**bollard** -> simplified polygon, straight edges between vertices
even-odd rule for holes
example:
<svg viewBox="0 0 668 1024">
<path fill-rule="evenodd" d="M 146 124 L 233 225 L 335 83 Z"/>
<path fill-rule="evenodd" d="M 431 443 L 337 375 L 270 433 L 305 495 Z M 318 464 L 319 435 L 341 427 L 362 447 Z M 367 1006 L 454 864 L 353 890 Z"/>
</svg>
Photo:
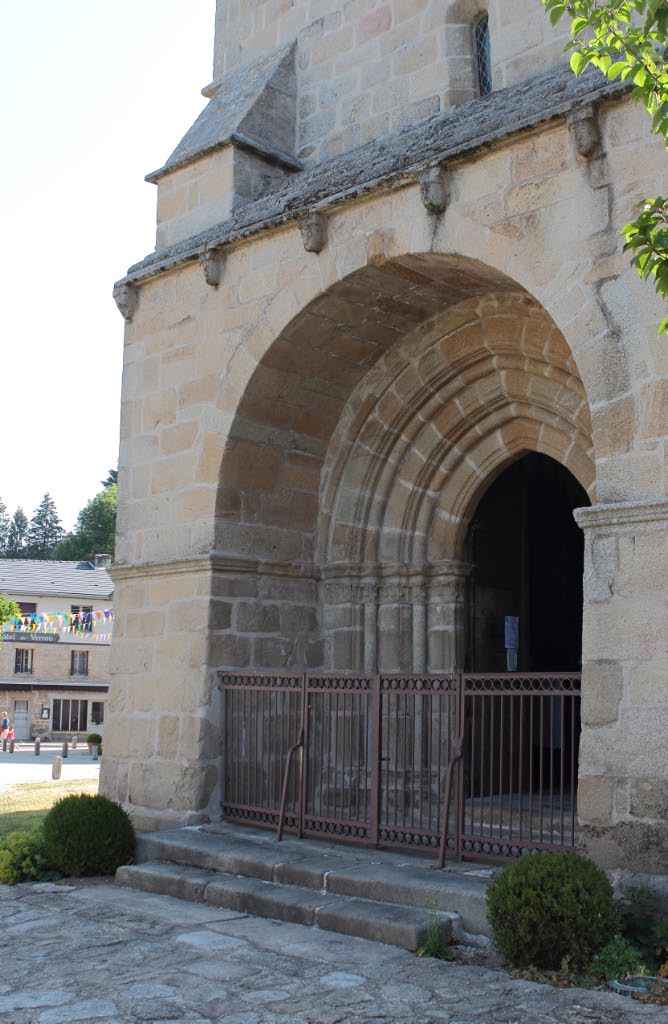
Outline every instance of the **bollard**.
<svg viewBox="0 0 668 1024">
<path fill-rule="evenodd" d="M 36 737 L 34 743 L 34 752 L 35 756 L 39 756 L 40 754 L 41 742 L 39 737 Z"/>
<path fill-rule="evenodd" d="M 71 741 L 72 749 L 76 751 L 77 747 L 78 738 L 77 736 L 73 736 Z"/>
<path fill-rule="evenodd" d="M 9 746 L 9 752 L 13 754 L 15 749 L 15 741 L 11 739 Z"/>
<path fill-rule="evenodd" d="M 92 760 L 94 761 L 98 761 L 99 748 L 98 744 L 93 744 L 92 753 Z"/>
<path fill-rule="evenodd" d="M 52 779 L 60 779 L 61 775 L 62 759 L 60 755 L 56 755 L 53 760 L 52 767 Z"/>
<path fill-rule="evenodd" d="M 62 758 L 65 759 L 68 757 L 68 745 L 67 741 L 64 741 L 62 745 Z"/>
</svg>

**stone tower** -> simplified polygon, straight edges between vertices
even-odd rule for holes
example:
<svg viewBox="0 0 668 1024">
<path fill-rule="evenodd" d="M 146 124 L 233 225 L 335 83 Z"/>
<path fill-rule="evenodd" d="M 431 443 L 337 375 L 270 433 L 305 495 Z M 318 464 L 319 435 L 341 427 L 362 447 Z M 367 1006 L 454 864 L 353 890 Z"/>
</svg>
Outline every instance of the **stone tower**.
<svg viewBox="0 0 668 1024">
<path fill-rule="evenodd" d="M 119 280 L 114 291 L 126 321 L 111 715 L 107 728 L 102 790 L 130 807 L 140 829 L 217 818 L 222 788 L 219 669 L 442 673 L 493 656 L 494 639 L 470 608 L 498 610 L 502 585 L 473 584 L 472 525 L 493 482 L 526 455 L 547 457 L 568 472 L 583 496 L 576 518 L 584 534 L 584 610 L 577 638 L 583 672 L 578 802 L 581 844 L 606 868 L 656 876 L 668 866 L 668 710 L 665 581 L 668 576 L 668 357 L 656 331 L 662 312 L 650 286 L 640 283 L 621 250 L 619 231 L 640 199 L 668 187 L 664 150 L 622 87 L 594 75 L 574 79 L 538 0 L 218 0 L 213 81 L 204 91 L 209 104 L 162 167 L 147 176 L 157 187 L 157 248 Z M 557 635 L 567 627 L 558 615 L 543 631 Z"/>
</svg>

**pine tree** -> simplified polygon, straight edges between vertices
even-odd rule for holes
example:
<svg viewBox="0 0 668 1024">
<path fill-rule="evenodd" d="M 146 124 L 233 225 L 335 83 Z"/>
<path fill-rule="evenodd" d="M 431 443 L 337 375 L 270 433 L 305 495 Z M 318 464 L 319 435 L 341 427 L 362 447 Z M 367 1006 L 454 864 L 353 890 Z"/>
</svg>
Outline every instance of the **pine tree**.
<svg viewBox="0 0 668 1024">
<path fill-rule="evenodd" d="M 38 559 L 48 559 L 56 545 L 65 534 L 59 518 L 53 499 L 46 492 L 29 525 L 25 539 L 25 545 L 26 557 Z"/>
<path fill-rule="evenodd" d="M 10 518 L 6 506 L 0 498 L 0 557 L 5 555 L 7 543 L 7 539 L 10 523 Z"/>
<path fill-rule="evenodd" d="M 28 519 L 20 505 L 16 510 L 12 518 L 8 528 L 4 555 L 8 558 L 24 558 L 28 556 L 25 550 L 25 541 L 28 528 Z"/>
<path fill-rule="evenodd" d="M 118 481 L 118 469 L 110 469 L 107 476 L 105 480 L 101 481 L 103 487 L 106 488 L 110 487 L 112 485 L 116 485 Z"/>
<path fill-rule="evenodd" d="M 89 559 L 94 553 L 106 553 L 114 556 L 116 513 L 116 504 L 117 488 L 115 482 L 105 486 L 104 490 L 100 492 L 79 512 L 75 532 L 68 534 L 62 539 L 53 552 L 51 557 L 64 560 Z"/>
</svg>

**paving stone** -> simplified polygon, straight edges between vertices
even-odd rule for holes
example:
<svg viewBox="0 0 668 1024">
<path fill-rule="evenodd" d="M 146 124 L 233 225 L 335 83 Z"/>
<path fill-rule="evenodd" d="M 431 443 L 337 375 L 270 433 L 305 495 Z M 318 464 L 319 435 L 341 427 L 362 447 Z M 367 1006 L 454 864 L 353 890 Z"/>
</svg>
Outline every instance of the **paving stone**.
<svg viewBox="0 0 668 1024">
<path fill-rule="evenodd" d="M 336 988 L 349 988 L 364 984 L 366 980 L 363 976 L 341 972 L 333 972 L 323 976 L 319 979 L 321 983 L 329 987 Z"/>
<path fill-rule="evenodd" d="M 111 884 L 77 884 L 44 891 L 32 886 L 0 887 L 0 901 L 8 916 L 4 921 L 0 1024 L 64 1024 L 81 1021 L 111 1021 L 115 1024 L 363 1024 L 583 1024 L 665 1024 L 665 1007 L 641 1006 L 610 993 L 577 989 L 560 990 L 517 979 L 497 970 L 418 958 L 402 949 L 291 924 L 238 916 L 228 919 L 206 913 L 184 925 L 180 915 L 187 906 L 204 912 L 202 905 L 187 905 L 171 897 L 133 892 L 132 914 L 124 911 L 121 927 L 114 899 L 120 891 Z M 12 919 L 32 925 L 29 937 L 11 925 Z M 67 924 L 57 932 L 39 926 L 54 919 Z"/>
</svg>

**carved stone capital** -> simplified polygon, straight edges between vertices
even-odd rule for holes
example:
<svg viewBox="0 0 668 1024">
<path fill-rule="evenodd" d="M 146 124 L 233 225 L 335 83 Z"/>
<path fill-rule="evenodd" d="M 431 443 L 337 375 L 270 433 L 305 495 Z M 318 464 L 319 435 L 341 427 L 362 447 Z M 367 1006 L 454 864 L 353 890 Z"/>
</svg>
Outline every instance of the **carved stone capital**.
<svg viewBox="0 0 668 1024">
<path fill-rule="evenodd" d="M 224 257 L 221 251 L 215 247 L 210 248 L 207 246 L 200 256 L 200 262 L 202 267 L 204 278 L 207 284 L 212 287 L 217 288 L 221 281 L 224 262 Z"/>
<path fill-rule="evenodd" d="M 419 182 L 421 198 L 426 209 L 433 214 L 442 214 L 446 209 L 450 199 L 449 176 L 445 168 L 441 165 L 435 165 L 425 170 L 421 173 Z"/>
<path fill-rule="evenodd" d="M 137 308 L 138 298 L 138 290 L 131 285 L 126 283 L 114 285 L 113 296 L 118 309 L 127 322 L 131 321 Z"/>
<path fill-rule="evenodd" d="M 311 211 L 301 217 L 299 223 L 304 247 L 305 251 L 319 253 L 323 249 L 327 241 L 327 217 L 323 214 L 316 211 Z"/>
<path fill-rule="evenodd" d="M 600 131 L 594 107 L 589 104 L 570 113 L 567 117 L 567 123 L 577 153 L 585 159 L 591 158 L 600 148 L 601 140 Z"/>
</svg>

